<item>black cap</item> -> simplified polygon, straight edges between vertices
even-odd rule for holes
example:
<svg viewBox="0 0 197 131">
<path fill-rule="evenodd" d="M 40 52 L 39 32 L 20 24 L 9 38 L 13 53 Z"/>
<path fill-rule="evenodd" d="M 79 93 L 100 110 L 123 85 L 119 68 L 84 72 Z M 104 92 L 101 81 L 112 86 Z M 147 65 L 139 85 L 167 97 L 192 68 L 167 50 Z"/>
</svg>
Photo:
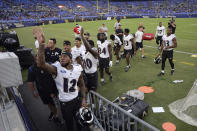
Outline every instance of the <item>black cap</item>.
<svg viewBox="0 0 197 131">
<path fill-rule="evenodd" d="M 87 32 L 83 34 L 86 35 L 90 36 L 91 35 Z"/>
<path fill-rule="evenodd" d="M 63 45 L 70 45 L 71 47 L 71 42 L 67 40 L 64 40 Z"/>
<path fill-rule="evenodd" d="M 66 55 L 70 57 L 71 60 L 72 58 L 72 54 L 70 52 L 62 51 L 62 53 L 60 53 Z"/>
</svg>

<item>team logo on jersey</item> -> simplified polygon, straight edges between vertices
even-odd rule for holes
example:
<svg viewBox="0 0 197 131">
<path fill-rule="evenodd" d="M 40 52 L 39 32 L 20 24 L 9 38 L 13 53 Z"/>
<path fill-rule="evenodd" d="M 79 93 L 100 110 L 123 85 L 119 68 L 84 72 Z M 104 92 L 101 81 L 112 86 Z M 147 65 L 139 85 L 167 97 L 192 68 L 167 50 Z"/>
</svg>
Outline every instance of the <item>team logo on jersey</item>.
<svg viewBox="0 0 197 131">
<path fill-rule="evenodd" d="M 60 70 L 61 73 L 66 73 L 66 71 L 64 70 Z"/>
<path fill-rule="evenodd" d="M 59 53 L 57 52 L 55 52 L 55 55 L 59 55 Z"/>
</svg>

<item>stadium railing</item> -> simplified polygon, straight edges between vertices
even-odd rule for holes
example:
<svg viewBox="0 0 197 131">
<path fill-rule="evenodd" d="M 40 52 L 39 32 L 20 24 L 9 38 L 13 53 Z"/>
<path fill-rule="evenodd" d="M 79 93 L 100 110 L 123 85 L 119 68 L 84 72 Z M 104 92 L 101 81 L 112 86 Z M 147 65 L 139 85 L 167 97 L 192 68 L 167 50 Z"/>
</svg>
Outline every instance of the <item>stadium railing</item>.
<svg viewBox="0 0 197 131">
<path fill-rule="evenodd" d="M 90 91 L 89 94 L 90 103 L 90 107 L 93 113 L 96 117 L 100 124 L 104 130 L 113 131 L 126 131 L 124 130 L 133 131 L 147 131 L 145 130 L 152 131 L 160 131 L 160 130 L 151 125 L 139 118 L 128 112 L 112 102 L 105 98 L 99 94 L 93 91 Z"/>
</svg>

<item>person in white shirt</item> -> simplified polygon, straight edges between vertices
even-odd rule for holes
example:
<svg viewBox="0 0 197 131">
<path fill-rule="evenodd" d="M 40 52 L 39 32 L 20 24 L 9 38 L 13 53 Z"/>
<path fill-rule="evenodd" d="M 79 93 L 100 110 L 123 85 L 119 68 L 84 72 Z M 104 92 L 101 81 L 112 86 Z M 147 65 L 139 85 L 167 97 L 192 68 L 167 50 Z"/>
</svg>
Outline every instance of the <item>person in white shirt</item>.
<svg viewBox="0 0 197 131">
<path fill-rule="evenodd" d="M 169 27 L 167 29 L 167 35 L 163 35 L 162 40 L 163 40 L 162 42 L 160 51 L 157 57 L 161 57 L 160 56 L 162 52 L 162 62 L 161 69 L 162 69 L 160 73 L 157 75 L 160 76 L 164 75 L 164 72 L 166 59 L 168 59 L 171 67 L 171 75 L 175 74 L 174 73 L 174 69 L 173 56 L 173 49 L 177 47 L 177 42 L 175 34 L 172 34 L 172 29 L 173 28 Z"/>
<path fill-rule="evenodd" d="M 119 28 L 119 25 L 121 25 L 120 21 L 120 17 L 117 17 L 117 21 L 114 25 L 114 30 L 117 31 L 115 30 Z"/>
<path fill-rule="evenodd" d="M 33 30 L 33 34 L 37 37 L 39 43 L 38 56 L 38 66 L 53 76 L 54 79 L 59 93 L 58 96 L 60 103 L 61 112 L 66 124 L 67 131 L 73 131 L 74 129 L 74 125 L 73 127 L 75 113 L 79 110 L 81 106 L 86 107 L 86 90 L 82 74 L 83 69 L 82 69 L 81 65 L 78 64 L 74 65 L 72 63 L 72 54 L 68 52 L 62 52 L 61 56 L 60 57 L 60 62 L 58 61 L 55 63 L 51 65 L 46 63 L 45 60 L 45 52 L 44 54 L 45 45 L 44 47 L 45 39 L 44 34 L 41 28 L 37 28 Z M 81 131 L 82 128 L 79 123 L 75 123 L 77 124 L 77 131 Z M 81 98 L 78 97 L 79 92 L 80 90 L 81 94 Z M 78 87 L 78 84 L 80 89 L 79 91 Z"/>
<path fill-rule="evenodd" d="M 136 54 L 136 49 L 134 41 L 134 36 L 128 33 L 131 31 L 129 29 L 125 29 L 124 32 L 124 55 L 126 56 L 126 60 L 127 66 L 125 68 L 125 72 L 129 72 L 128 71 L 131 66 L 130 65 L 130 56 L 131 58 L 133 54 Z"/>
<path fill-rule="evenodd" d="M 81 65 L 82 65 L 83 58 L 86 51 L 86 49 L 84 45 L 82 44 L 81 39 L 82 38 L 76 37 L 75 40 L 75 45 L 76 46 L 72 47 L 71 51 L 72 50 L 71 52 L 72 56 L 73 64 L 77 64 L 77 63 Z"/>
<path fill-rule="evenodd" d="M 136 43 L 136 49 L 137 51 L 140 47 L 141 53 L 141 57 L 144 58 L 145 58 L 144 53 L 143 42 L 143 38 L 142 40 L 143 36 L 143 26 L 139 26 L 138 29 L 139 30 L 135 33 Z"/>
<path fill-rule="evenodd" d="M 101 27 L 99 29 L 99 33 L 105 33 L 106 37 L 108 37 L 108 29 L 105 25 L 105 23 L 103 23 Z"/>
<path fill-rule="evenodd" d="M 16 35 L 17 34 L 15 30 L 13 29 L 11 29 L 10 32 L 10 34 L 15 34 Z"/>
<path fill-rule="evenodd" d="M 156 43 L 157 45 L 161 46 L 162 42 L 162 38 L 165 34 L 165 28 L 162 24 L 162 22 L 159 22 L 159 26 L 157 26 L 156 31 L 155 38 L 156 36 Z"/>
</svg>

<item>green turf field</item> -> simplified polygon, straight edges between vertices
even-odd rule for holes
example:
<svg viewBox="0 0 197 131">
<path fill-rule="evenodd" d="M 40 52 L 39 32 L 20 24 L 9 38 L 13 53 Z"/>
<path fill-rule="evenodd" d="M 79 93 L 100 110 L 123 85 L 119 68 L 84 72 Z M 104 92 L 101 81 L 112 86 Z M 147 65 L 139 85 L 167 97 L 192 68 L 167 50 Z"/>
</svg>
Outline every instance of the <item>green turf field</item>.
<svg viewBox="0 0 197 131">
<path fill-rule="evenodd" d="M 102 87 L 98 87 L 98 92 L 102 95 L 110 100 L 112 100 L 123 93 L 127 91 L 132 89 L 136 89 L 141 86 L 147 85 L 153 87 L 155 91 L 151 94 L 145 94 L 145 101 L 150 104 L 150 109 L 148 114 L 144 120 L 151 124 L 160 129 L 161 129 L 163 123 L 168 121 L 174 123 L 177 127 L 177 131 L 197 131 L 197 127 L 189 126 L 191 125 L 186 124 L 179 120 L 169 112 L 168 105 L 169 104 L 178 99 L 185 97 L 192 86 L 194 81 L 197 77 L 197 58 L 192 58 L 190 54 L 187 54 L 175 52 L 174 55 L 175 68 L 175 72 L 174 76 L 170 76 L 170 67 L 168 61 L 166 61 L 166 72 L 165 76 L 157 77 L 157 75 L 160 71 L 161 64 L 157 65 L 153 63 L 153 59 L 156 55 L 158 51 L 156 48 L 145 47 L 146 59 L 141 59 L 138 51 L 137 55 L 132 59 L 131 64 L 132 68 L 126 73 L 124 70 L 126 63 L 124 59 L 123 59 L 118 66 L 114 65 L 111 69 L 113 76 L 113 83 L 109 82 L 109 78 L 105 75 L 105 80 L 106 84 Z M 193 19 L 177 18 L 176 23 L 177 27 L 176 32 L 178 43 L 177 51 L 180 51 L 193 53 L 197 53 L 197 19 Z M 70 40 L 73 45 L 74 40 L 73 29 L 76 23 L 67 23 L 65 24 L 44 25 L 44 30 L 47 40 L 51 37 L 55 37 L 57 40 L 57 47 L 62 48 L 63 40 Z M 129 19 L 121 20 L 122 28 L 129 28 L 131 33 L 135 33 L 137 29 L 139 22 L 143 22 L 147 33 L 155 33 L 156 27 L 161 20 L 166 27 L 167 23 L 170 19 L 145 19 Z M 95 21 L 79 23 L 80 25 L 84 27 L 85 32 L 89 32 L 91 35 L 91 39 L 96 40 L 96 35 L 98 31 L 98 27 L 102 25 L 103 22 L 105 22 L 107 27 L 109 31 L 109 35 L 114 32 L 114 27 L 115 20 L 111 20 L 113 21 Z M 34 41 L 32 34 L 32 27 L 28 27 L 26 28 L 22 28 L 16 29 L 20 40 L 20 43 L 35 50 Z M 163 106 L 165 110 L 165 113 L 153 114 L 151 107 Z M 152 41 L 144 41 L 144 45 L 147 45 L 156 47 L 155 39 Z M 174 84 L 172 83 L 173 80 L 184 80 L 184 83 Z M 23 70 L 23 78 L 25 82 L 28 71 Z M 115 64 L 115 57 L 113 57 L 114 61 Z"/>
</svg>

